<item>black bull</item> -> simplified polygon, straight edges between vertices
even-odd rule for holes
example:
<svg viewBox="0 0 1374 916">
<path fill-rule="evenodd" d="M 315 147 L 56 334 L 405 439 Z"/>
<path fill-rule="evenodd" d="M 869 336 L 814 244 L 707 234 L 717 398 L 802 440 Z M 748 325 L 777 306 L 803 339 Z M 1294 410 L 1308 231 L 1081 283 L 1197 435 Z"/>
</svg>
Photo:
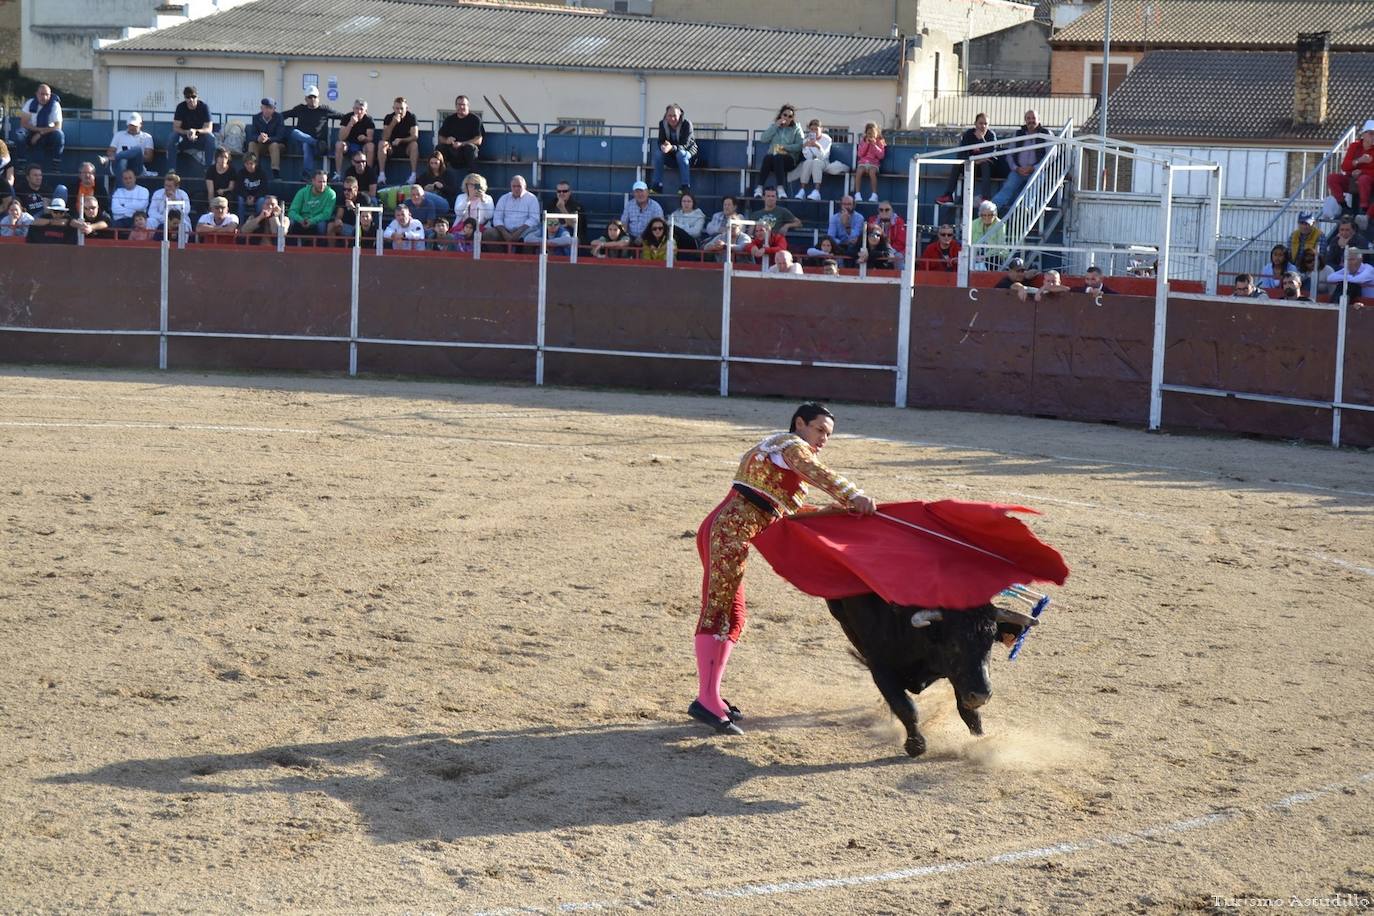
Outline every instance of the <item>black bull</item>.
<svg viewBox="0 0 1374 916">
<path fill-rule="evenodd" d="M 1029 616 L 990 605 L 959 611 L 930 610 L 892 605 L 872 593 L 848 598 L 826 600 L 830 610 L 865 665 L 890 708 L 906 729 L 905 751 L 914 758 L 926 751 L 926 743 L 917 726 L 917 710 L 908 693 L 917 694 L 940 678 L 947 678 L 955 690 L 959 715 L 974 736 L 983 734 L 979 709 L 992 695 L 987 659 L 994 642 L 1005 636 L 1017 636 L 1035 622 Z"/>
</svg>

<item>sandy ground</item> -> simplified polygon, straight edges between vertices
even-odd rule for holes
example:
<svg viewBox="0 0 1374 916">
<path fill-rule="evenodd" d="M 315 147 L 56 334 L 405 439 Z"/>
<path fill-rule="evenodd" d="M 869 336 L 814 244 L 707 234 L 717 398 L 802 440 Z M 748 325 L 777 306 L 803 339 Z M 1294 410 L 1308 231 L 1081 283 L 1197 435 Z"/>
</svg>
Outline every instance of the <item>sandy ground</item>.
<svg viewBox="0 0 1374 916">
<path fill-rule="evenodd" d="M 699 573 L 690 532 L 723 494 L 739 452 L 789 416 L 791 403 L 450 384 L 12 369 L 0 374 L 0 515 L 0 910 L 7 912 L 551 912 L 576 906 L 740 913 L 1158 913 L 1255 910 L 1257 897 L 1333 904 L 1374 897 L 1374 688 L 1367 641 L 1374 604 L 1374 455 L 1282 443 L 1153 434 L 1104 426 L 965 414 L 846 407 L 826 458 L 882 499 L 957 498 L 1023 502 L 1045 511 L 1033 527 L 1067 556 L 1074 574 L 1017 663 L 996 655 L 985 739 L 967 735 L 942 684 L 920 699 L 931 751 L 914 762 L 901 753 L 898 730 L 820 602 L 796 592 L 757 560 L 748 576 L 753 617 L 727 677 L 727 695 L 750 715 L 745 739 L 714 739 L 683 715 L 696 686 L 690 645 Z"/>
</svg>

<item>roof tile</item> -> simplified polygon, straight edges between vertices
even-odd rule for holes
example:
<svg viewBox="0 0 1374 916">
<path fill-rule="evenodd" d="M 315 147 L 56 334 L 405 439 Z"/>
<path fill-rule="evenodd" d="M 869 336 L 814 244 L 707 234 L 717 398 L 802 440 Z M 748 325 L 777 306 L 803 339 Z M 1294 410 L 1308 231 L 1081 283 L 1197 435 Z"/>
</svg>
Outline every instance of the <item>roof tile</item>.
<svg viewBox="0 0 1374 916">
<path fill-rule="evenodd" d="M 1147 44 L 1151 47 L 1265 49 L 1293 48 L 1298 34 L 1331 30 L 1333 50 L 1374 50 L 1374 4 L 1364 0 L 1114 0 L 1112 14 L 1112 43 L 1119 46 Z M 1107 3 L 1100 3 L 1055 35 L 1050 44 L 1058 49 L 1102 45 Z"/>
</svg>

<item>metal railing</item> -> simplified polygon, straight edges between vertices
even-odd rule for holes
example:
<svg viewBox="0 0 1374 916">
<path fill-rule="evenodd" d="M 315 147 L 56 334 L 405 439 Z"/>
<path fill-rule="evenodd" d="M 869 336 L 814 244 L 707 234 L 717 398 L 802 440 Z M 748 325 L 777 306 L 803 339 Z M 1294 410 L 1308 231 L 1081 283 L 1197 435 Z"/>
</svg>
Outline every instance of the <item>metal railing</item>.
<svg viewBox="0 0 1374 916">
<path fill-rule="evenodd" d="M 1068 150 L 1062 145 L 1055 145 L 1048 150 L 1003 219 L 1005 230 L 1005 246 L 1016 250 L 1023 245 L 1042 216 L 1062 187 L 1070 172 L 1073 162 Z M 1073 137 L 1073 121 L 1069 120 L 1058 133 L 1059 138 Z"/>
</svg>

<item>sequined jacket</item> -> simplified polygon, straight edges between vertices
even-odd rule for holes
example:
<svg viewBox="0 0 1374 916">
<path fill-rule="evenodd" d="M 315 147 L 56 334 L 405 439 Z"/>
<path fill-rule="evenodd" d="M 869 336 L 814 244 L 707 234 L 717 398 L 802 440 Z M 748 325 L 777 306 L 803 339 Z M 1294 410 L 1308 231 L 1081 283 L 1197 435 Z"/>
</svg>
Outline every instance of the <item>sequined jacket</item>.
<svg viewBox="0 0 1374 916">
<path fill-rule="evenodd" d="M 782 514 L 792 514 L 802 507 L 810 483 L 818 487 L 841 503 L 847 503 L 862 491 L 848 480 L 832 471 L 820 461 L 815 449 L 794 433 L 778 433 L 768 437 L 744 454 L 734 480 L 762 496 Z"/>
</svg>

